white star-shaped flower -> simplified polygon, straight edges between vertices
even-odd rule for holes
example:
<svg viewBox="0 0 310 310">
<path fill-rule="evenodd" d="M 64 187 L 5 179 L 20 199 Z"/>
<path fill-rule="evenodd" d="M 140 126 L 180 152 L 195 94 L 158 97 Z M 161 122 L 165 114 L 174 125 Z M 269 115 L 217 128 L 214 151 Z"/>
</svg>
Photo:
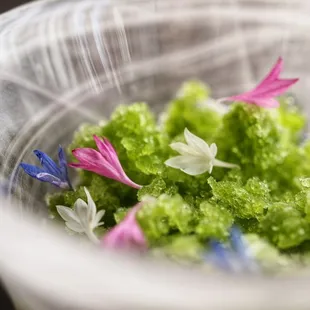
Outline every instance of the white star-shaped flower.
<svg viewBox="0 0 310 310">
<path fill-rule="evenodd" d="M 239 167 L 238 165 L 227 163 L 219 160 L 215 158 L 217 153 L 217 147 L 215 143 L 213 143 L 209 146 L 204 140 L 191 133 L 186 127 L 184 133 L 185 140 L 187 144 L 179 142 L 170 144 L 170 147 L 174 150 L 180 153 L 182 155 L 171 158 L 164 163 L 173 168 L 179 169 L 188 174 L 193 176 L 202 174 L 208 171 L 210 174 L 214 166 L 229 168 L 235 168 Z"/>
<path fill-rule="evenodd" d="M 96 206 L 89 192 L 85 186 L 84 188 L 87 198 L 87 203 L 83 200 L 79 198 L 76 201 L 73 208 L 62 206 L 56 206 L 58 212 L 65 222 L 67 227 L 71 230 L 77 233 L 85 233 L 89 238 L 92 242 L 99 243 L 98 239 L 94 233 L 94 229 L 99 226 L 103 225 L 103 222 L 100 222 L 106 210 L 102 210 L 97 213 Z"/>
</svg>

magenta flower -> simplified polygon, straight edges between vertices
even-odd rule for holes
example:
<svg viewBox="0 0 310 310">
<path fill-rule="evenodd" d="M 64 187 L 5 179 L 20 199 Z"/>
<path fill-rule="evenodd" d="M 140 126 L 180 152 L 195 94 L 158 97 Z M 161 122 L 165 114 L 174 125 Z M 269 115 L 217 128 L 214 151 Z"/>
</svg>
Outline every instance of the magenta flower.
<svg viewBox="0 0 310 310">
<path fill-rule="evenodd" d="M 94 139 L 98 148 L 99 152 L 97 150 L 90 148 L 78 148 L 72 151 L 72 153 L 80 163 L 70 163 L 69 166 L 72 167 L 79 168 L 90 171 L 125 184 L 134 188 L 139 189 L 143 187 L 131 181 L 124 171 L 119 160 L 116 152 L 112 145 L 107 138 L 103 138 L 102 140 L 98 137 L 94 135 Z"/>
<path fill-rule="evenodd" d="M 273 98 L 282 95 L 285 91 L 299 80 L 298 78 L 292 79 L 280 79 L 279 76 L 282 70 L 283 66 L 283 60 L 280 56 L 277 62 L 262 82 L 257 85 L 254 89 L 239 95 L 229 97 L 221 99 L 220 101 L 241 101 L 267 108 L 274 108 L 279 106 L 279 102 Z"/>
<path fill-rule="evenodd" d="M 103 238 L 101 241 L 102 246 L 115 249 L 131 249 L 146 250 L 147 244 L 145 237 L 136 219 L 136 214 L 141 206 L 141 202 L 129 211 L 129 212 L 122 222 L 121 222 L 110 230 Z"/>
</svg>

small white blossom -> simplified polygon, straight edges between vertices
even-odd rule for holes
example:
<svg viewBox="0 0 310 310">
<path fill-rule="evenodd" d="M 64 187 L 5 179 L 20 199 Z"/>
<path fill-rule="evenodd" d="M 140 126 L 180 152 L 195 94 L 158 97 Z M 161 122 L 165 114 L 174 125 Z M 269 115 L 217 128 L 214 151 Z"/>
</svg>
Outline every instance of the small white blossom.
<svg viewBox="0 0 310 310">
<path fill-rule="evenodd" d="M 179 169 L 186 173 L 190 175 L 199 175 L 207 172 L 211 173 L 214 166 L 229 168 L 234 168 L 238 167 L 238 165 L 227 163 L 216 159 L 217 147 L 215 143 L 213 143 L 209 146 L 205 141 L 193 134 L 185 127 L 184 134 L 185 140 L 187 144 L 179 142 L 170 144 L 170 147 L 174 150 L 180 153 L 182 155 L 171 158 L 164 163 L 173 168 Z"/>
<path fill-rule="evenodd" d="M 94 233 L 94 229 L 99 226 L 103 225 L 103 222 L 100 222 L 106 210 L 102 210 L 97 213 L 96 206 L 89 192 L 85 186 L 84 188 L 87 198 L 87 203 L 81 199 L 77 199 L 75 203 L 73 208 L 62 206 L 56 206 L 58 212 L 65 222 L 67 227 L 74 232 L 79 233 L 85 233 L 89 238 L 92 242 L 99 243 L 98 239 Z"/>
</svg>

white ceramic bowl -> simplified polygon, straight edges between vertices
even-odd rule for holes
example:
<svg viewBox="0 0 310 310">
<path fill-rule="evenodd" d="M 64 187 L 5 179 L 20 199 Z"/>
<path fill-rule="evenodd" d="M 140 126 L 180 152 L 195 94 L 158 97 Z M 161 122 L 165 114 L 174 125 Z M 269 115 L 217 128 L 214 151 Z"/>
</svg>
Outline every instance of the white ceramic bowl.
<svg viewBox="0 0 310 310">
<path fill-rule="evenodd" d="M 192 270 L 185 270 L 173 265 L 103 252 L 90 248 L 82 248 L 54 227 L 44 226 L 45 207 L 42 197 L 51 188 L 34 181 L 16 170 L 20 161 L 33 162 L 31 150 L 38 148 L 52 154 L 59 143 L 66 145 L 81 122 L 95 122 L 108 116 L 117 104 L 146 100 L 156 112 L 160 112 L 165 102 L 173 96 L 182 82 L 190 78 L 199 78 L 212 86 L 214 97 L 220 97 L 246 90 L 260 80 L 278 57 L 283 56 L 285 63 L 285 75 L 302 79 L 294 88 L 298 101 L 309 115 L 310 53 L 310 9 L 308 0 L 271 0 L 267 1 L 235 0 L 171 0 L 137 1 L 106 0 L 80 1 L 59 0 L 34 2 L 0 16 L 0 141 L 1 183 L 10 190 L 15 183 L 14 195 L 1 198 L 0 251 L 0 272 L 8 288 L 21 308 L 38 309 L 179 309 L 236 309 L 241 310 L 310 309 L 310 281 L 305 273 L 304 277 L 274 279 L 245 277 L 211 277 Z"/>
</svg>

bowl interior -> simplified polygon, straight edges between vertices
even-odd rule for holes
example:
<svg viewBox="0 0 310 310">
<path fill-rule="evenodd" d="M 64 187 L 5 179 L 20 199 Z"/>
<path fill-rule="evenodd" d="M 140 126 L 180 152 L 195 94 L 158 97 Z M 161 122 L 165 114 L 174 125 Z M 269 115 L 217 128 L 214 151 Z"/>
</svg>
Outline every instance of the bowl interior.
<svg viewBox="0 0 310 310">
<path fill-rule="evenodd" d="M 251 6 L 211 5 L 197 1 L 190 3 L 186 0 L 182 8 L 172 1 L 165 4 L 161 0 L 154 6 L 145 4 L 138 6 L 135 0 L 130 6 L 119 0 L 117 7 L 102 1 L 95 5 L 91 2 L 76 1 L 74 14 L 68 1 L 55 1 L 51 3 L 34 4 L 27 12 L 25 19 L 16 24 L 19 12 L 8 14 L 0 34 L 6 47 L 3 51 L 0 74 L 1 114 L 2 124 L 0 153 L 2 166 L 1 177 L 10 189 L 15 185 L 14 194 L 21 202 L 20 209 L 39 210 L 35 207 L 44 204 L 42 197 L 50 187 L 32 180 L 17 168 L 21 161 L 36 163 L 32 151 L 37 148 L 54 155 L 58 144 L 65 146 L 71 141 L 73 132 L 84 122 L 94 123 L 107 118 L 116 106 L 121 103 L 129 104 L 135 101 L 146 101 L 156 113 L 161 111 L 183 82 L 189 79 L 200 79 L 210 85 L 215 98 L 234 94 L 251 87 L 260 80 L 279 55 L 285 59 L 285 76 L 300 77 L 301 81 L 294 89 L 300 104 L 306 102 L 309 64 L 305 63 L 309 50 L 310 42 L 306 35 L 310 22 L 293 23 L 291 11 L 289 22 L 285 18 L 289 13 L 272 8 L 278 19 L 268 18 L 268 14 L 263 15 L 264 7 L 260 2 Z M 304 16 L 299 12 L 300 21 Z M 305 105 L 306 114 L 310 111 Z"/>
</svg>

